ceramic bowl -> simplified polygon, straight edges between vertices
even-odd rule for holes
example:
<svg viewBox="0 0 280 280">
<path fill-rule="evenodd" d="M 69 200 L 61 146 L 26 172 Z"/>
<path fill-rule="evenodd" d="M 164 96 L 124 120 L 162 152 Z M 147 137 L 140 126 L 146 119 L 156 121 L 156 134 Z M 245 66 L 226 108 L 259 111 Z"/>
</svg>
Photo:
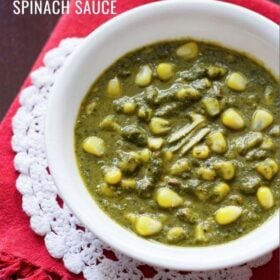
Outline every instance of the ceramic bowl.
<svg viewBox="0 0 280 280">
<path fill-rule="evenodd" d="M 73 212 L 84 225 L 106 243 L 125 254 L 144 262 L 153 265 L 173 269 L 194 271 L 199 270 L 210 270 L 238 265 L 258 257 L 276 248 L 279 244 L 279 216 L 278 212 L 254 231 L 236 240 L 220 245 L 200 247 L 180 247 L 170 246 L 150 241 L 140 237 L 120 226 L 102 211 L 88 192 L 79 174 L 74 151 L 74 127 L 80 104 L 83 98 L 92 84 L 101 73 L 120 57 L 132 50 L 159 41 L 189 37 L 199 40 L 214 42 L 231 49 L 244 52 L 257 59 L 278 76 L 279 72 L 279 33 L 278 26 L 262 16 L 243 8 L 218 1 L 206 1 L 196 0 L 182 1 L 175 0 L 152 3 L 129 11 L 114 18 L 97 29 L 86 38 L 68 60 L 56 80 L 48 110 L 46 126 L 46 140 L 48 161 L 51 172 L 61 196 Z"/>
</svg>

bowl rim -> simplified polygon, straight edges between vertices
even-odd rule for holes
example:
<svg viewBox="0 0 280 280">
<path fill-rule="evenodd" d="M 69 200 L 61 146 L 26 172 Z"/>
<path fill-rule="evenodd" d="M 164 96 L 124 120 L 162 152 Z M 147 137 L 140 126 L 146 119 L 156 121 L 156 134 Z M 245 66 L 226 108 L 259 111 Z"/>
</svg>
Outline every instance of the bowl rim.
<svg viewBox="0 0 280 280">
<path fill-rule="evenodd" d="M 145 263 L 160 267 L 179 270 L 189 270 L 196 271 L 218 269 L 231 266 L 239 265 L 276 249 L 279 245 L 276 234 L 274 239 L 269 240 L 260 247 L 257 246 L 253 249 L 246 251 L 246 254 L 240 255 L 238 259 L 227 258 L 221 259 L 221 263 L 213 263 L 211 261 L 203 266 L 199 263 L 184 264 L 178 263 L 174 259 L 172 262 L 164 255 L 157 258 L 149 258 L 148 252 L 143 252 L 139 256 L 139 250 L 129 247 L 129 244 L 115 237 L 110 236 L 108 231 L 105 235 L 103 230 L 90 224 L 86 226 L 97 236 L 106 243 L 126 255 Z M 143 13 L 150 9 L 157 9 L 161 6 L 172 6 L 177 4 L 192 5 L 214 5 L 219 9 L 225 10 L 228 9 L 232 12 L 239 13 L 255 21 L 264 24 L 269 25 L 271 29 L 277 27 L 275 23 L 265 17 L 245 8 L 225 2 L 204 0 L 173 0 L 171 1 L 165 1 L 151 3 L 132 9 L 121 14 L 108 21 L 97 28 L 87 36 L 68 59 L 58 75 L 61 77 L 66 73 L 66 69 L 79 57 L 79 52 L 81 52 L 85 46 L 91 45 L 94 41 L 97 34 L 102 33 L 114 26 L 117 25 L 128 17 L 133 17 L 139 13 Z M 46 147 L 48 164 L 55 183 L 58 189 L 59 194 L 67 205 L 83 224 L 87 224 L 82 213 L 76 204 L 71 203 L 71 198 L 68 194 L 61 177 L 56 170 L 56 161 L 57 155 L 53 148 L 53 138 L 49 132 L 52 131 L 51 127 L 53 124 L 52 114 L 50 109 L 48 109 L 46 118 L 45 135 Z M 55 93 L 49 100 L 48 108 L 52 108 L 56 101 Z M 57 93 L 60 89 L 60 82 L 56 82 L 52 91 Z M 179 250 L 186 250 L 194 247 L 184 247 L 182 248 L 175 247 Z M 198 250 L 202 250 L 210 246 L 203 247 L 195 247 Z M 210 247 L 222 246 L 229 243 L 218 244 Z M 145 242 L 152 246 L 150 241 L 144 240 L 141 245 Z M 125 230 L 128 234 L 132 235 L 126 228 Z M 113 224 L 115 221 L 110 218 Z M 168 245 L 169 248 L 174 247 Z M 160 245 L 164 247 L 167 245 Z M 137 237 L 138 239 L 143 238 Z"/>
</svg>

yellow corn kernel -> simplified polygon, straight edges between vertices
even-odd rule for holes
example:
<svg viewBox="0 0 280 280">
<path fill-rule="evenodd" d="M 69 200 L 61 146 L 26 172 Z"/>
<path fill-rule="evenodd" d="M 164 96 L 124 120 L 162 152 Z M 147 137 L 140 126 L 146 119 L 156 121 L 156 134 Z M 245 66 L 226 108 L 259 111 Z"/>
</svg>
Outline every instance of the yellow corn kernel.
<svg viewBox="0 0 280 280">
<path fill-rule="evenodd" d="M 265 209 L 269 209 L 273 207 L 274 203 L 274 198 L 271 190 L 270 189 L 270 188 L 262 186 L 262 187 L 259 188 L 257 192 L 257 197 L 258 201 L 263 208 Z"/>
<path fill-rule="evenodd" d="M 180 88 L 176 94 L 177 99 L 181 101 L 187 100 L 188 96 L 188 94 L 185 88 L 181 88 L 181 90 Z"/>
<path fill-rule="evenodd" d="M 174 227 L 170 229 L 167 233 L 167 240 L 172 243 L 175 243 L 185 238 L 186 234 L 186 231 L 181 227 Z"/>
<path fill-rule="evenodd" d="M 217 153 L 220 154 L 224 154 L 228 149 L 227 141 L 224 135 L 220 132 L 212 132 L 207 138 L 207 143 L 212 151 Z"/>
<path fill-rule="evenodd" d="M 116 77 L 112 79 L 108 82 L 106 93 L 106 96 L 112 98 L 116 98 L 121 96 L 122 89 L 121 88 L 121 84 L 118 78 Z"/>
<path fill-rule="evenodd" d="M 199 220 L 199 216 L 195 211 L 188 207 L 181 209 L 178 212 L 178 216 L 185 222 L 192 224 L 196 224 Z"/>
<path fill-rule="evenodd" d="M 86 111 L 87 115 L 90 115 L 95 109 L 97 105 L 97 102 L 93 101 L 86 106 Z"/>
<path fill-rule="evenodd" d="M 209 79 L 205 78 L 201 79 L 200 82 L 201 87 L 205 88 L 203 89 L 211 88 L 212 87 L 212 83 Z"/>
<path fill-rule="evenodd" d="M 144 149 L 138 152 L 139 156 L 141 161 L 145 163 L 148 162 L 149 162 L 150 158 L 151 160 L 152 152 L 147 148 Z"/>
<path fill-rule="evenodd" d="M 122 112 L 126 114 L 132 114 L 136 111 L 137 105 L 136 103 L 132 101 L 127 101 L 129 102 L 125 102 L 122 107 Z"/>
<path fill-rule="evenodd" d="M 170 170 L 170 174 L 173 175 L 179 175 L 185 172 L 186 172 L 190 171 L 191 167 L 189 161 L 186 159 L 181 159 L 177 160 L 171 167 Z"/>
<path fill-rule="evenodd" d="M 183 88 L 179 89 L 177 93 L 176 94 L 176 98 L 180 101 L 192 100 L 196 100 L 200 98 L 201 97 L 201 93 L 196 89 L 192 87 L 185 87 L 187 88 Z"/>
<path fill-rule="evenodd" d="M 193 148 L 192 153 L 193 157 L 200 159 L 204 159 L 208 158 L 210 154 L 210 150 L 208 146 L 205 144 L 201 144 L 203 145 L 198 145 Z"/>
<path fill-rule="evenodd" d="M 230 188 L 228 184 L 224 183 L 220 183 L 214 187 L 213 192 L 215 196 L 215 202 L 219 202 L 223 200 L 230 192 L 231 189 Z"/>
<path fill-rule="evenodd" d="M 171 151 L 167 150 L 165 152 L 164 150 L 163 156 L 165 161 L 171 161 L 173 159 L 174 155 Z"/>
<path fill-rule="evenodd" d="M 280 137 L 280 125 L 276 125 L 274 126 L 270 129 L 269 134 L 270 135 L 273 137 Z"/>
<path fill-rule="evenodd" d="M 207 112 L 210 116 L 215 116 L 219 114 L 221 110 L 219 100 L 218 102 L 217 98 L 209 97 L 205 97 L 204 99 L 203 97 L 202 103 L 204 106 Z"/>
<path fill-rule="evenodd" d="M 207 227 L 204 223 L 200 223 L 196 225 L 195 230 L 195 237 L 197 241 L 203 242 L 207 242 L 209 239 L 207 237 L 205 233 L 206 233 L 206 227 Z"/>
<path fill-rule="evenodd" d="M 134 189 L 136 186 L 136 180 L 132 179 L 122 179 L 121 182 L 121 187 L 125 189 Z"/>
<path fill-rule="evenodd" d="M 134 225 L 137 219 L 137 216 L 135 214 L 131 213 L 127 213 L 125 216 L 126 219 L 133 225 Z"/>
<path fill-rule="evenodd" d="M 118 153 L 120 156 L 121 157 L 117 165 L 120 169 L 122 171 L 126 173 L 131 173 L 135 171 L 140 165 L 141 164 L 140 160 L 139 155 L 138 153 L 133 151 L 127 152 L 118 151 Z"/>
<path fill-rule="evenodd" d="M 273 115 L 269 112 L 265 110 L 261 109 L 259 109 L 255 111 L 252 118 L 252 129 L 256 131 L 261 131 L 267 128 L 272 124 L 274 120 Z"/>
<path fill-rule="evenodd" d="M 150 122 L 149 127 L 152 133 L 156 135 L 164 134 L 168 132 L 171 129 L 169 121 L 166 120 L 162 118 L 157 117 L 153 117 Z"/>
<path fill-rule="evenodd" d="M 199 50 L 198 45 L 194 42 L 189 42 L 179 47 L 176 51 L 177 56 L 181 57 L 185 59 L 192 59 L 197 57 L 199 52 Z"/>
<path fill-rule="evenodd" d="M 215 214 L 215 219 L 218 224 L 222 225 L 226 225 L 234 222 L 235 221 L 241 216 L 242 212 L 242 208 L 238 206 L 226 206 L 217 210 Z"/>
<path fill-rule="evenodd" d="M 277 163 L 272 159 L 266 159 L 266 160 L 257 164 L 256 167 L 257 172 L 262 175 L 265 179 L 269 180 L 273 179 L 276 174 L 278 173 L 279 169 L 279 167 Z"/>
<path fill-rule="evenodd" d="M 222 162 L 214 163 L 213 167 L 217 170 L 219 175 L 225 180 L 230 180 L 234 178 L 236 172 L 236 168 L 232 161 L 223 161 Z"/>
<path fill-rule="evenodd" d="M 98 184 L 97 189 L 99 189 L 102 194 L 108 197 L 112 197 L 116 196 L 116 195 L 115 191 L 111 188 L 105 183 L 103 183 L 99 185 Z"/>
<path fill-rule="evenodd" d="M 234 204 L 241 205 L 244 203 L 244 199 L 242 195 L 240 194 L 231 194 L 228 198 L 228 200 L 229 202 Z"/>
<path fill-rule="evenodd" d="M 261 144 L 260 148 L 266 150 L 273 151 L 275 148 L 275 144 L 271 138 L 266 136 L 265 137 L 262 144 Z"/>
<path fill-rule="evenodd" d="M 122 173 L 120 169 L 116 167 L 109 167 L 105 169 L 104 175 L 104 179 L 106 183 L 113 185 L 117 184 L 121 181 L 122 177 Z"/>
<path fill-rule="evenodd" d="M 98 157 L 101 157 L 105 152 L 105 144 L 104 140 L 98 137 L 94 136 L 89 136 L 91 137 L 87 137 L 83 142 L 82 146 L 85 151 Z"/>
<path fill-rule="evenodd" d="M 141 66 L 137 75 L 136 74 L 135 82 L 137 85 L 142 87 L 147 86 L 151 83 L 152 79 L 152 70 L 149 65 L 145 65 Z"/>
<path fill-rule="evenodd" d="M 148 145 L 149 149 L 154 150 L 152 151 L 160 150 L 162 147 L 164 142 L 163 138 L 155 138 L 149 137 L 148 140 Z"/>
<path fill-rule="evenodd" d="M 270 105 L 274 104 L 276 96 L 276 92 L 272 86 L 266 86 L 264 90 L 264 100 L 266 105 Z"/>
<path fill-rule="evenodd" d="M 231 89 L 235 90 L 236 91 L 244 91 L 246 89 L 248 81 L 246 77 L 242 74 L 237 72 L 234 72 L 229 75 L 226 81 L 227 86 Z"/>
<path fill-rule="evenodd" d="M 228 108 L 223 114 L 221 119 L 223 124 L 227 127 L 234 130 L 242 130 L 245 126 L 245 122 L 243 118 L 240 114 L 239 112 L 232 108 Z"/>
<path fill-rule="evenodd" d="M 169 63 L 161 63 L 157 66 L 156 71 L 158 76 L 160 80 L 166 81 L 172 78 L 174 75 L 175 74 L 174 69 L 175 68 L 173 64 Z"/>
<path fill-rule="evenodd" d="M 183 199 L 175 192 L 167 187 L 163 187 L 159 189 L 158 189 L 156 193 L 156 200 L 159 205 L 164 208 L 172 208 L 177 207 L 183 204 Z"/>
<path fill-rule="evenodd" d="M 110 115 L 106 116 L 100 123 L 99 126 L 101 129 L 105 129 L 106 130 L 120 132 L 121 130 L 121 129 L 120 125 L 116 122 L 115 117 L 114 115 Z"/>
<path fill-rule="evenodd" d="M 209 168 L 203 167 L 201 167 L 197 169 L 197 175 L 204 180 L 208 181 L 212 181 L 215 180 L 216 176 L 216 174 L 215 170 Z"/>
<path fill-rule="evenodd" d="M 207 68 L 207 72 L 206 72 L 208 77 L 212 79 L 220 78 L 224 76 L 227 72 L 227 69 L 224 68 L 219 66 L 213 65 L 212 65 Z"/>
<path fill-rule="evenodd" d="M 152 109 L 145 106 L 141 106 L 138 111 L 137 115 L 141 120 L 148 121 L 152 118 L 153 112 L 153 110 Z"/>
<path fill-rule="evenodd" d="M 138 234 L 142 236 L 150 236 L 156 234 L 160 232 L 162 228 L 162 223 L 148 216 L 144 215 L 143 216 L 137 217 L 135 224 L 135 229 Z"/>
<path fill-rule="evenodd" d="M 193 191 L 195 195 L 199 200 L 203 202 L 207 200 L 209 198 L 210 194 L 209 190 L 207 189 L 206 185 L 200 185 L 193 189 L 195 190 Z"/>
</svg>

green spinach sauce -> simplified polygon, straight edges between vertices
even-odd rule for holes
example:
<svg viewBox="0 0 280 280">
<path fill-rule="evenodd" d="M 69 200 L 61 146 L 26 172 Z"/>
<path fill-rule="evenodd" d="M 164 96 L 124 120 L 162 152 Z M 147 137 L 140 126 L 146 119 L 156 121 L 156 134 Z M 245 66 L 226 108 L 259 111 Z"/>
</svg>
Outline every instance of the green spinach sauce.
<svg viewBox="0 0 280 280">
<path fill-rule="evenodd" d="M 186 40 L 180 41 L 162 42 L 139 49 L 125 55 L 108 68 L 94 83 L 82 102 L 75 127 L 75 149 L 79 170 L 89 192 L 101 208 L 116 222 L 139 235 L 159 242 L 181 246 L 202 246 L 223 243 L 237 238 L 251 231 L 263 223 L 280 207 L 280 177 L 279 170 L 280 148 L 280 105 L 279 84 L 265 68 L 243 54 L 211 44 Z"/>
</svg>

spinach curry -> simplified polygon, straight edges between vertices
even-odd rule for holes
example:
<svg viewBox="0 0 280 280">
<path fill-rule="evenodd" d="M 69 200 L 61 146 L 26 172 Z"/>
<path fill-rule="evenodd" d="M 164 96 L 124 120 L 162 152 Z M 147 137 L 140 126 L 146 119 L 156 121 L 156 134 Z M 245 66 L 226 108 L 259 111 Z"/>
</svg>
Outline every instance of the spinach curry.
<svg viewBox="0 0 280 280">
<path fill-rule="evenodd" d="M 82 102 L 75 127 L 75 150 L 81 175 L 90 193 L 101 207 L 109 216 L 120 224 L 141 236 L 160 242 L 182 246 L 201 246 L 226 242 L 237 238 L 251 231 L 261 224 L 279 208 L 280 200 L 280 177 L 279 173 L 280 145 L 280 105 L 279 84 L 267 70 L 243 54 L 214 45 L 195 41 L 173 41 L 157 43 L 134 51 L 119 59 L 102 74 L 93 85 Z"/>
</svg>

